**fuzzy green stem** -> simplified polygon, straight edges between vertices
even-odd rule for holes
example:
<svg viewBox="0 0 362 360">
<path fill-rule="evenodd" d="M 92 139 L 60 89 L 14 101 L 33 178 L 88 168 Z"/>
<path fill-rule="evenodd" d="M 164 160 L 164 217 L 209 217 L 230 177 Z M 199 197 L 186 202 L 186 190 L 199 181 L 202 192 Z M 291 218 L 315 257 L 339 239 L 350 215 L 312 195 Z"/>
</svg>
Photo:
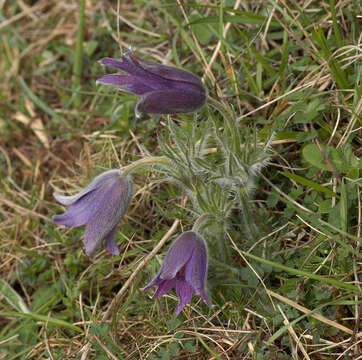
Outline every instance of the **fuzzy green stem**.
<svg viewBox="0 0 362 360">
<path fill-rule="evenodd" d="M 75 92 L 74 99 L 74 105 L 79 108 L 81 104 L 81 95 L 79 91 L 80 90 L 82 70 L 83 51 L 84 29 L 84 22 L 85 12 L 86 0 L 81 0 L 80 5 L 79 13 L 78 28 L 76 44 L 75 57 L 73 68 L 72 90 Z"/>
<path fill-rule="evenodd" d="M 212 217 L 212 215 L 207 213 L 205 213 L 198 217 L 193 226 L 192 231 L 200 233 L 199 232 L 199 230 L 201 226 L 207 219 Z"/>
<path fill-rule="evenodd" d="M 139 168 L 141 168 L 147 166 L 151 164 L 163 164 L 168 166 L 172 166 L 172 164 L 170 160 L 165 157 L 146 157 L 148 158 L 143 158 L 134 162 L 127 166 L 122 169 L 122 177 L 124 177 L 131 173 Z"/>
<path fill-rule="evenodd" d="M 209 104 L 218 111 L 220 112 L 226 121 L 230 130 L 231 131 L 236 134 L 237 132 L 237 128 L 236 128 L 234 120 L 233 120 L 231 115 L 223 105 L 218 101 L 210 97 L 209 96 L 207 101 L 208 103 Z"/>
</svg>

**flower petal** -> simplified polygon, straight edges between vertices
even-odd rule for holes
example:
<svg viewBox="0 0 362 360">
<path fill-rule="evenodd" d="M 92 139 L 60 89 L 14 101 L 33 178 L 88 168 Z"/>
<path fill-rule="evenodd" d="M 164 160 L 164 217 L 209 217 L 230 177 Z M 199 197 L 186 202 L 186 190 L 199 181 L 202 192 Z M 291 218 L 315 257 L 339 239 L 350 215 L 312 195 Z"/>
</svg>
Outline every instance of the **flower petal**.
<svg viewBox="0 0 362 360">
<path fill-rule="evenodd" d="M 158 286 L 165 280 L 160 279 L 160 275 L 161 271 L 158 272 L 158 273 L 150 283 L 143 288 L 141 289 L 144 291 L 148 290 L 152 287 L 154 286 Z"/>
<path fill-rule="evenodd" d="M 101 65 L 106 66 L 113 67 L 111 68 L 119 69 L 123 71 L 127 71 L 123 69 L 123 61 L 118 60 L 111 58 L 105 57 L 107 58 L 102 58 L 102 59 L 98 61 Z"/>
<path fill-rule="evenodd" d="M 169 90 L 154 91 L 141 96 L 136 105 L 135 112 L 144 112 L 158 114 L 171 114 L 192 112 L 204 105 L 206 97 L 204 93 L 191 91 L 187 91 L 180 89 L 167 89 Z"/>
<path fill-rule="evenodd" d="M 85 251 L 87 256 L 90 256 L 94 254 L 100 246 L 105 234 L 101 231 L 98 235 L 94 230 L 94 226 L 89 229 L 90 227 L 88 223 L 86 226 L 85 233 L 83 241 L 85 246 Z"/>
<path fill-rule="evenodd" d="M 178 237 L 169 250 L 165 258 L 160 271 L 160 279 L 170 279 L 174 278 L 184 265 L 188 262 L 192 255 L 193 251 L 195 247 L 195 232 L 185 232 Z"/>
<path fill-rule="evenodd" d="M 131 76 L 125 75 L 114 74 L 110 74 L 102 77 L 103 78 L 98 79 L 96 83 L 107 85 L 111 85 L 120 87 L 120 88 L 138 95 L 142 95 L 153 90 L 152 88 L 147 86 L 140 82 L 135 78 Z"/>
<path fill-rule="evenodd" d="M 157 290 L 153 296 L 152 298 L 158 298 L 164 295 L 170 291 L 176 284 L 176 278 L 172 278 L 174 279 L 167 280 L 163 280 L 159 285 Z"/>
<path fill-rule="evenodd" d="M 108 171 L 104 172 L 93 179 L 91 183 L 79 193 L 72 196 L 65 196 L 58 193 L 53 193 L 54 198 L 60 203 L 64 205 L 68 206 L 73 204 L 83 196 L 89 192 L 98 188 L 106 181 L 111 177 L 112 177 L 116 174 L 121 174 L 122 172 L 123 171 L 117 169 L 113 169 Z"/>
<path fill-rule="evenodd" d="M 207 306 L 210 306 L 210 301 L 204 289 L 200 289 L 200 295 L 202 299 Z"/>
<path fill-rule="evenodd" d="M 207 253 L 206 246 L 203 239 L 199 236 L 197 236 L 197 242 L 190 259 L 187 263 L 185 267 L 185 279 L 199 294 L 205 287 L 205 282 L 207 267 Z"/>
<path fill-rule="evenodd" d="M 118 176 L 110 179 L 105 183 L 103 185 L 98 197 L 94 200 L 96 209 L 89 219 L 86 227 L 84 240 L 87 255 L 93 254 L 99 246 L 103 238 L 110 234 L 120 220 L 128 206 L 132 193 L 132 182 L 131 178 L 122 179 Z"/>
<path fill-rule="evenodd" d="M 106 239 L 105 246 L 109 253 L 110 253 L 113 255 L 114 255 L 118 256 L 120 253 L 119 249 L 115 241 L 115 233 L 116 227 L 114 227 L 108 234 L 106 237 Z"/>
<path fill-rule="evenodd" d="M 58 225 L 64 225 L 71 228 L 74 227 L 81 226 L 87 223 L 89 219 L 95 211 L 95 199 L 99 196 L 96 189 L 90 191 L 84 195 L 74 203 L 71 206 L 66 212 L 60 215 L 55 215 L 53 218 L 54 223 Z"/>
<path fill-rule="evenodd" d="M 176 291 L 178 298 L 179 296 L 179 301 L 178 305 L 176 309 L 176 314 L 179 314 L 185 306 L 187 304 L 191 301 L 192 297 L 193 290 L 191 286 L 185 281 L 181 280 L 177 280 L 176 283 Z"/>
<path fill-rule="evenodd" d="M 121 70 L 135 77 L 146 86 L 150 87 L 154 90 L 168 89 L 171 86 L 170 81 L 152 73 L 147 71 L 141 66 L 137 63 L 130 61 L 126 56 L 122 56 L 122 61 L 117 60 L 109 58 L 105 58 L 100 61 L 101 64 L 113 67 Z"/>
<path fill-rule="evenodd" d="M 198 77 L 187 71 L 171 66 L 162 65 L 157 63 L 141 59 L 133 55 L 132 51 L 129 51 L 128 54 L 133 63 L 137 63 L 147 71 L 152 73 L 165 79 L 174 81 L 178 82 L 189 83 L 195 85 L 200 88 L 201 91 L 204 91 L 204 87 L 202 83 Z"/>
</svg>

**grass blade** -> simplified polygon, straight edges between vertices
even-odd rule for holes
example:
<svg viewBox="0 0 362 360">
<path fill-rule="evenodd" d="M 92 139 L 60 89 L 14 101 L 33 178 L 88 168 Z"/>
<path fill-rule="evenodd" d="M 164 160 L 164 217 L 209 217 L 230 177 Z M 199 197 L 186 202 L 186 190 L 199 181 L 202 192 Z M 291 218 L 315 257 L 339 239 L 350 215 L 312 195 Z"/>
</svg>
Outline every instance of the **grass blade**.
<svg viewBox="0 0 362 360">
<path fill-rule="evenodd" d="M 63 320 L 62 320 L 55 318 L 37 314 L 31 313 L 6 312 L 0 312 L 0 316 L 13 317 L 23 319 L 32 319 L 53 325 L 54 326 L 62 327 L 70 329 L 75 331 L 78 333 L 83 333 L 83 330 L 77 326 Z"/>
<path fill-rule="evenodd" d="M 31 312 L 20 295 L 4 280 L 0 278 L 0 294 L 6 299 L 8 303 L 12 305 L 16 310 L 20 312 L 29 314 Z"/>
<path fill-rule="evenodd" d="M 341 288 L 355 292 L 360 292 L 356 286 L 345 283 L 338 280 L 328 278 L 318 275 L 301 270 L 297 269 L 291 268 L 287 266 L 270 261 L 251 254 L 241 250 L 236 250 L 241 253 L 245 256 L 250 258 L 254 260 L 279 269 L 295 275 L 302 276 L 319 281 L 331 284 L 339 288 Z"/>
<path fill-rule="evenodd" d="M 280 171 L 280 174 L 297 182 L 308 187 L 324 193 L 331 196 L 339 199 L 341 197 L 340 196 L 327 188 L 317 183 L 298 175 L 286 172 Z"/>
<path fill-rule="evenodd" d="M 75 58 L 73 68 L 72 90 L 75 92 L 74 99 L 74 105 L 79 108 L 81 104 L 81 95 L 78 91 L 80 88 L 81 84 L 83 51 L 84 29 L 84 24 L 85 8 L 86 0 L 81 0 L 80 4 L 79 15 L 78 28 L 76 45 Z"/>
</svg>

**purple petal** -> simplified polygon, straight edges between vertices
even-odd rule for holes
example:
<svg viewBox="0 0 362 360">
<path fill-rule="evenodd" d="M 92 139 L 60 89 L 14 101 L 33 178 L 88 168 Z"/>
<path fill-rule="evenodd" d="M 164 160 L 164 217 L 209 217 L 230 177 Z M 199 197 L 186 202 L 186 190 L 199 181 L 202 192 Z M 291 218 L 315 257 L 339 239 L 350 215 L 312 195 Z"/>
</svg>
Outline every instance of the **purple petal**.
<svg viewBox="0 0 362 360">
<path fill-rule="evenodd" d="M 115 74 L 111 74 L 101 77 L 103 78 L 98 79 L 96 83 L 104 84 L 107 85 L 111 85 L 120 87 L 120 88 L 138 95 L 142 95 L 153 90 L 153 89 L 147 86 L 140 82 L 135 78 L 131 76 Z"/>
<path fill-rule="evenodd" d="M 207 268 L 207 253 L 206 246 L 203 239 L 199 235 L 197 237 L 196 245 L 194 249 L 191 257 L 185 267 L 185 279 L 199 294 L 205 287 L 205 280 Z"/>
<path fill-rule="evenodd" d="M 144 291 L 148 290 L 152 287 L 156 285 L 157 286 L 158 286 L 165 280 L 160 279 L 160 275 L 161 271 L 159 271 L 159 272 L 150 283 L 143 288 L 141 289 Z"/>
<path fill-rule="evenodd" d="M 66 212 L 60 215 L 55 215 L 53 218 L 54 223 L 58 225 L 64 225 L 71 228 L 74 227 L 81 226 L 87 223 L 89 219 L 92 215 L 96 209 L 95 208 L 95 199 L 99 196 L 96 190 L 92 190 L 84 195 L 73 204 L 71 206 Z"/>
<path fill-rule="evenodd" d="M 177 238 L 171 247 L 166 256 L 160 271 L 160 279 L 170 279 L 174 278 L 184 265 L 188 262 L 192 255 L 195 245 L 195 232 L 185 232 Z"/>
<path fill-rule="evenodd" d="M 139 82 L 143 83 L 145 86 L 150 87 L 154 90 L 158 90 L 167 89 L 173 84 L 168 80 L 149 72 L 144 69 L 137 63 L 131 62 L 126 56 L 122 56 L 122 61 L 115 60 L 110 58 L 105 58 L 100 61 L 101 64 L 113 67 L 121 70 L 137 78 Z"/>
<path fill-rule="evenodd" d="M 160 283 L 158 288 L 152 298 L 158 298 L 164 295 L 170 291 L 176 284 L 176 278 L 172 278 L 174 279 L 167 280 L 163 280 L 162 283 Z"/>
<path fill-rule="evenodd" d="M 117 169 L 113 169 L 113 170 L 106 171 L 94 178 L 90 184 L 80 192 L 78 194 L 71 196 L 65 196 L 58 193 L 53 193 L 54 198 L 60 203 L 64 205 L 68 206 L 73 204 L 83 196 L 91 191 L 96 189 L 103 185 L 103 183 L 116 174 L 121 174 L 122 172 L 123 171 Z"/>
<path fill-rule="evenodd" d="M 208 297 L 204 289 L 200 289 L 200 295 L 202 299 L 207 306 L 210 306 L 210 302 Z"/>
<path fill-rule="evenodd" d="M 87 223 L 88 220 L 91 214 L 89 212 L 87 213 L 83 213 L 85 212 L 80 213 L 71 208 L 67 210 L 64 214 L 58 215 L 53 216 L 53 220 L 56 225 L 63 225 L 70 228 L 81 226 Z"/>
<path fill-rule="evenodd" d="M 178 298 L 179 296 L 179 301 L 178 305 L 176 309 L 176 314 L 179 314 L 185 306 L 187 304 L 191 301 L 192 297 L 193 290 L 191 286 L 186 282 L 182 280 L 177 280 L 176 285 L 176 291 Z"/>
<path fill-rule="evenodd" d="M 116 227 L 114 227 L 108 234 L 106 237 L 106 239 L 105 246 L 109 253 L 110 253 L 113 255 L 114 255 L 118 256 L 120 253 L 119 249 L 115 241 L 115 233 Z"/>
<path fill-rule="evenodd" d="M 136 105 L 135 112 L 144 112 L 158 114 L 171 114 L 192 112 L 204 105 L 206 97 L 202 93 L 191 91 L 187 91 L 180 89 L 169 90 L 163 91 L 156 91 L 142 95 Z"/>
<path fill-rule="evenodd" d="M 104 232 L 96 233 L 94 231 L 94 227 L 91 227 L 91 229 L 88 228 L 90 228 L 89 224 L 87 224 L 83 241 L 85 246 L 85 251 L 88 257 L 94 254 L 97 250 L 101 244 L 102 240 L 104 237 Z"/>
<path fill-rule="evenodd" d="M 175 67 L 163 65 L 153 62 L 141 59 L 133 55 L 133 54 L 130 50 L 128 53 L 133 63 L 136 63 L 143 67 L 146 70 L 156 75 L 166 79 L 178 82 L 189 83 L 195 85 L 200 88 L 201 91 L 204 91 L 204 87 L 202 83 L 198 77 L 189 72 Z"/>
<path fill-rule="evenodd" d="M 123 61 L 121 61 L 111 58 L 104 58 L 100 60 L 99 59 L 99 63 L 104 66 L 108 66 L 113 68 L 118 69 L 125 71 L 123 65 Z"/>
<path fill-rule="evenodd" d="M 104 183 L 98 197 L 94 200 L 96 209 L 88 221 L 85 232 L 84 240 L 87 255 L 93 254 L 99 246 L 103 238 L 110 234 L 120 220 L 128 206 L 132 193 L 132 180 L 128 177 L 122 180 L 119 176 L 115 176 Z"/>
</svg>

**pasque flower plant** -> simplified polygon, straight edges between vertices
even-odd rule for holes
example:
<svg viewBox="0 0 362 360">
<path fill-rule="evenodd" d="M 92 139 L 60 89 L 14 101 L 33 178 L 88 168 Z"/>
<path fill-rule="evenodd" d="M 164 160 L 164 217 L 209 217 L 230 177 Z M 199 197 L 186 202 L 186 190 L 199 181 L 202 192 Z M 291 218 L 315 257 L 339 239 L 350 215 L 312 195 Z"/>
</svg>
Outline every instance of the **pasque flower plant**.
<svg viewBox="0 0 362 360">
<path fill-rule="evenodd" d="M 171 114 L 192 112 L 198 109 L 204 105 L 206 98 L 206 91 L 204 86 L 198 77 L 186 71 L 173 67 L 163 65 L 138 58 L 129 50 L 128 54 L 129 58 L 123 56 L 121 61 L 110 58 L 104 58 L 100 60 L 100 64 L 120 70 L 129 75 L 117 74 L 108 74 L 97 80 L 97 83 L 116 86 L 117 87 L 140 96 L 135 108 L 135 113 L 142 112 L 161 114 Z"/>
<path fill-rule="evenodd" d="M 158 286 L 152 298 L 160 298 L 175 287 L 179 302 L 176 309 L 177 315 L 191 301 L 193 294 L 200 296 L 205 304 L 210 305 L 206 290 L 208 255 L 204 235 L 207 240 L 211 260 L 221 268 L 223 264 L 229 269 L 228 263 L 231 257 L 226 236 L 227 229 L 231 224 L 231 208 L 240 208 L 240 217 L 246 230 L 243 235 L 255 239 L 254 223 L 249 214 L 247 198 L 255 186 L 256 176 L 268 157 L 269 141 L 262 149 L 250 140 L 248 134 L 238 126 L 237 117 L 232 108 L 225 106 L 218 101 L 208 98 L 208 116 L 205 120 L 193 121 L 181 127 L 168 116 L 165 135 L 158 138 L 160 156 L 147 156 L 129 164 L 121 170 L 109 170 L 96 177 L 84 190 L 73 196 L 63 196 L 55 192 L 54 196 L 60 203 L 70 207 L 66 212 L 53 218 L 55 223 L 71 227 L 86 225 L 85 229 L 84 242 L 87 256 L 94 254 L 104 239 L 106 249 L 112 254 L 118 255 L 119 251 L 114 236 L 116 227 L 127 209 L 132 195 L 133 182 L 129 175 L 137 169 L 144 168 L 161 173 L 161 180 L 177 184 L 187 195 L 193 215 L 197 216 L 193 229 L 180 235 L 170 248 L 158 273 L 143 290 Z M 134 111 L 162 114 L 172 114 L 192 112 L 203 106 L 206 100 L 206 90 L 200 79 L 196 76 L 186 71 L 137 58 L 131 51 L 120 60 L 105 58 L 99 61 L 103 65 L 120 70 L 125 74 L 108 74 L 99 79 L 98 83 L 110 85 L 140 96 Z M 208 151 L 208 144 L 217 147 L 217 151 Z M 213 275 L 217 269 L 212 266 Z"/>
<path fill-rule="evenodd" d="M 105 172 L 96 177 L 86 188 L 76 195 L 70 196 L 64 196 L 54 192 L 55 199 L 62 204 L 70 207 L 64 214 L 53 216 L 53 221 L 58 225 L 64 225 L 71 228 L 86 224 L 84 240 L 87 255 L 90 256 L 96 251 L 104 238 L 106 248 L 112 255 L 119 255 L 119 250 L 115 240 L 115 234 L 116 226 L 123 216 L 129 204 L 132 195 L 133 185 L 132 179 L 128 176 L 122 178 L 122 170 L 113 169 Z"/>
<path fill-rule="evenodd" d="M 155 277 L 143 290 L 147 290 L 156 285 L 158 288 L 152 298 L 157 298 L 162 296 L 176 286 L 176 293 L 179 298 L 179 303 L 176 309 L 176 313 L 179 314 L 186 304 L 190 302 L 193 294 L 194 293 L 201 296 L 206 305 L 210 305 L 208 297 L 206 293 L 205 287 L 207 268 L 207 251 L 205 242 L 201 235 L 193 231 L 189 231 L 180 235 L 168 251 L 160 270 Z"/>
</svg>

